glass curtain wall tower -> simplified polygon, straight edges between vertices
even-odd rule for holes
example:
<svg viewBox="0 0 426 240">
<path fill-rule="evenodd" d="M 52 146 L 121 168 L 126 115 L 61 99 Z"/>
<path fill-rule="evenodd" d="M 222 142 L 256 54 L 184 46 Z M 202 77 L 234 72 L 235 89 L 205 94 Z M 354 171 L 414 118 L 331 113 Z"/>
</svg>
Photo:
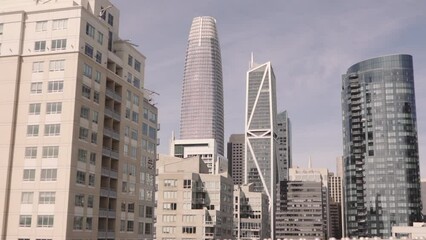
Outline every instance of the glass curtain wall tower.
<svg viewBox="0 0 426 240">
<path fill-rule="evenodd" d="M 223 156 L 224 152 L 224 120 L 223 97 L 223 89 L 222 70 L 221 55 L 218 36 L 216 28 L 216 21 L 213 17 L 205 16 L 193 18 L 189 36 L 186 57 L 183 84 L 181 112 L 180 139 L 215 139 L 218 145 L 218 153 Z"/>
<path fill-rule="evenodd" d="M 403 226 L 412 225 L 412 222 L 421 220 L 421 211 L 419 161 L 414 86 L 413 66 L 412 55 L 392 55 L 366 60 L 351 66 L 342 78 L 342 92 L 344 164 L 345 199 L 346 209 L 347 233 L 349 237 L 391 237 L 391 226 Z"/>
<path fill-rule="evenodd" d="M 277 127 L 276 118 L 276 105 L 275 76 L 270 62 L 258 66 L 254 65 L 252 61 L 250 70 L 247 73 L 246 99 L 245 142 L 245 184 L 254 183 L 254 191 L 263 192 L 268 196 L 269 202 L 271 233 L 271 238 L 274 239 L 275 219 L 275 213 L 274 215 L 277 175 L 277 151 L 276 147 L 277 143 L 277 136 L 276 131 Z"/>
</svg>

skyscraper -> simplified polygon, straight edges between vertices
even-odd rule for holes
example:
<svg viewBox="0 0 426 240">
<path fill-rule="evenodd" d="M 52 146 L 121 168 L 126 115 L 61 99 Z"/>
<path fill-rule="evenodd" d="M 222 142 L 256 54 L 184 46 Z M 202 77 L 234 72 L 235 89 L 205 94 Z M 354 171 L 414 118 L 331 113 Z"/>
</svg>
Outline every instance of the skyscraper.
<svg viewBox="0 0 426 240">
<path fill-rule="evenodd" d="M 144 98 L 144 67 L 145 57 L 130 43 L 119 38 L 119 11 L 111 2 L 104 0 L 75 1 L 71 0 L 51 1 L 16 0 L 2 0 L 0 18 L 1 40 L 3 49 L 8 49 L 0 54 L 0 85 L 4 91 L 0 97 L 1 124 L 0 151 L 0 239 L 153 239 L 154 180 L 157 139 L 157 108 Z"/>
<path fill-rule="evenodd" d="M 278 142 L 277 151 L 278 149 L 277 161 L 278 181 L 288 180 L 288 170 L 292 167 L 291 150 L 291 126 L 287 111 L 283 111 L 277 115 L 277 136 Z"/>
<path fill-rule="evenodd" d="M 277 143 L 276 105 L 275 76 L 270 62 L 259 65 L 255 65 L 252 60 L 251 67 L 247 73 L 246 101 L 245 138 L 245 184 L 254 183 L 254 191 L 265 192 L 268 197 L 270 214 L 271 237 L 274 238 L 275 222 L 275 212 L 274 214 L 277 176 L 277 151 L 276 147 Z"/>
<path fill-rule="evenodd" d="M 350 67 L 342 77 L 343 142 L 343 148 L 344 177 L 347 231 L 349 237 L 373 236 L 386 237 L 391 236 L 391 226 L 406 226 L 421 219 L 420 181 L 415 98 L 414 89 L 414 80 L 412 56 L 400 54 L 374 58 L 360 62 Z"/>
<path fill-rule="evenodd" d="M 232 134 L 229 139 L 229 141 L 227 145 L 227 156 L 230 166 L 232 178 L 233 179 L 234 185 L 240 185 L 244 183 L 244 172 L 245 150 L 244 148 L 245 144 L 245 135 L 243 134 Z"/>
<path fill-rule="evenodd" d="M 222 73 L 221 54 L 215 19 L 208 16 L 204 16 L 194 18 L 190 30 L 186 55 L 182 95 L 180 135 L 180 139 L 215 139 L 218 146 L 218 153 L 223 156 L 224 154 L 224 121 L 223 98 L 223 88 Z"/>
</svg>

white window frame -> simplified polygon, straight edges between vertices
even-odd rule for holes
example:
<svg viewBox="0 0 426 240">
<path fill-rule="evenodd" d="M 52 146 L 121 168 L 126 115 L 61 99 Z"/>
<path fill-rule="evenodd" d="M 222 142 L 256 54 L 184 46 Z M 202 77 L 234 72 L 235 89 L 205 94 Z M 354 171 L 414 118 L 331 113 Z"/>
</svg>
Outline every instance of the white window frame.
<svg viewBox="0 0 426 240">
<path fill-rule="evenodd" d="M 63 92 L 64 82 L 63 80 L 56 80 L 52 81 L 49 81 L 48 84 L 48 93 L 56 93 Z"/>
<path fill-rule="evenodd" d="M 60 114 L 62 111 L 62 102 L 48 102 L 46 105 L 46 114 Z"/>
<path fill-rule="evenodd" d="M 39 125 L 27 125 L 27 137 L 35 137 L 39 135 Z"/>
<path fill-rule="evenodd" d="M 47 31 L 47 21 L 38 21 L 36 22 L 35 31 L 38 32 Z"/>
<path fill-rule="evenodd" d="M 59 146 L 44 146 L 43 149 L 42 154 L 42 158 L 58 158 L 59 152 Z"/>
<path fill-rule="evenodd" d="M 49 63 L 49 71 L 64 71 L 65 67 L 65 60 L 63 59 L 59 60 L 51 60 Z"/>
<path fill-rule="evenodd" d="M 44 136 L 59 136 L 60 134 L 60 128 L 61 128 L 60 124 L 45 124 L 44 129 Z"/>
<path fill-rule="evenodd" d="M 64 50 L 66 50 L 67 40 L 68 39 L 56 39 L 51 41 L 51 51 Z"/>
<path fill-rule="evenodd" d="M 46 41 L 36 41 L 34 44 L 34 51 L 37 52 L 45 52 L 46 50 Z"/>
<path fill-rule="evenodd" d="M 56 181 L 57 179 L 57 169 L 51 168 L 47 168 L 49 169 L 41 169 L 40 180 L 41 181 Z"/>
<path fill-rule="evenodd" d="M 36 61 L 38 62 L 33 62 L 32 71 L 34 73 L 38 73 L 43 72 L 44 68 L 44 61 Z"/>
<path fill-rule="evenodd" d="M 42 92 L 42 82 L 32 82 L 30 86 L 30 93 L 33 94 L 41 94 Z"/>
<path fill-rule="evenodd" d="M 53 227 L 54 223 L 54 215 L 38 215 L 37 220 L 37 227 L 45 227 L 49 228 Z"/>
<path fill-rule="evenodd" d="M 57 20 L 53 20 L 52 25 L 52 30 L 60 30 L 67 29 L 67 27 L 68 19 L 55 19 Z"/>
</svg>

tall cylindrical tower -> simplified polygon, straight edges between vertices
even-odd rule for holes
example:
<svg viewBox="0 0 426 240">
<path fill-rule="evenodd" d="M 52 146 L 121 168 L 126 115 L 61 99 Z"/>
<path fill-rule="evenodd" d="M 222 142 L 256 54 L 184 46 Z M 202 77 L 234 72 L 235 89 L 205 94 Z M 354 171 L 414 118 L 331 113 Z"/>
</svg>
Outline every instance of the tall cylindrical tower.
<svg viewBox="0 0 426 240">
<path fill-rule="evenodd" d="M 344 165 L 345 199 L 346 209 L 347 233 L 349 237 L 369 237 L 373 236 L 390 237 L 392 226 L 405 226 L 421 219 L 420 181 L 417 130 L 416 123 L 416 112 L 412 55 L 392 55 L 365 60 L 350 67 L 342 79 L 343 143 L 344 149 L 343 161 Z"/>
<path fill-rule="evenodd" d="M 222 70 L 221 55 L 218 36 L 216 28 L 216 21 L 213 17 L 203 16 L 194 18 L 192 23 L 188 41 L 185 64 L 182 95 L 180 135 L 180 139 L 215 139 L 218 147 L 218 153 L 224 155 L 224 115 Z"/>
</svg>

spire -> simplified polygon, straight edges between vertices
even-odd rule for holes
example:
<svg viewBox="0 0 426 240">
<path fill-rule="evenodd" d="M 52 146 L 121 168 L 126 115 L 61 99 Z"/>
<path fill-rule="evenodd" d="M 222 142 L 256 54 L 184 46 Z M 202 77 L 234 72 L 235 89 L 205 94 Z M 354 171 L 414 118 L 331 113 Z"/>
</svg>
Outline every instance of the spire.
<svg viewBox="0 0 426 240">
<path fill-rule="evenodd" d="M 312 167 L 311 155 L 310 157 L 309 155 L 308 164 L 308 168 L 311 169 Z"/>
<path fill-rule="evenodd" d="M 254 63 L 254 59 L 253 52 L 251 52 L 251 58 L 250 65 L 250 69 L 253 68 Z"/>
</svg>

